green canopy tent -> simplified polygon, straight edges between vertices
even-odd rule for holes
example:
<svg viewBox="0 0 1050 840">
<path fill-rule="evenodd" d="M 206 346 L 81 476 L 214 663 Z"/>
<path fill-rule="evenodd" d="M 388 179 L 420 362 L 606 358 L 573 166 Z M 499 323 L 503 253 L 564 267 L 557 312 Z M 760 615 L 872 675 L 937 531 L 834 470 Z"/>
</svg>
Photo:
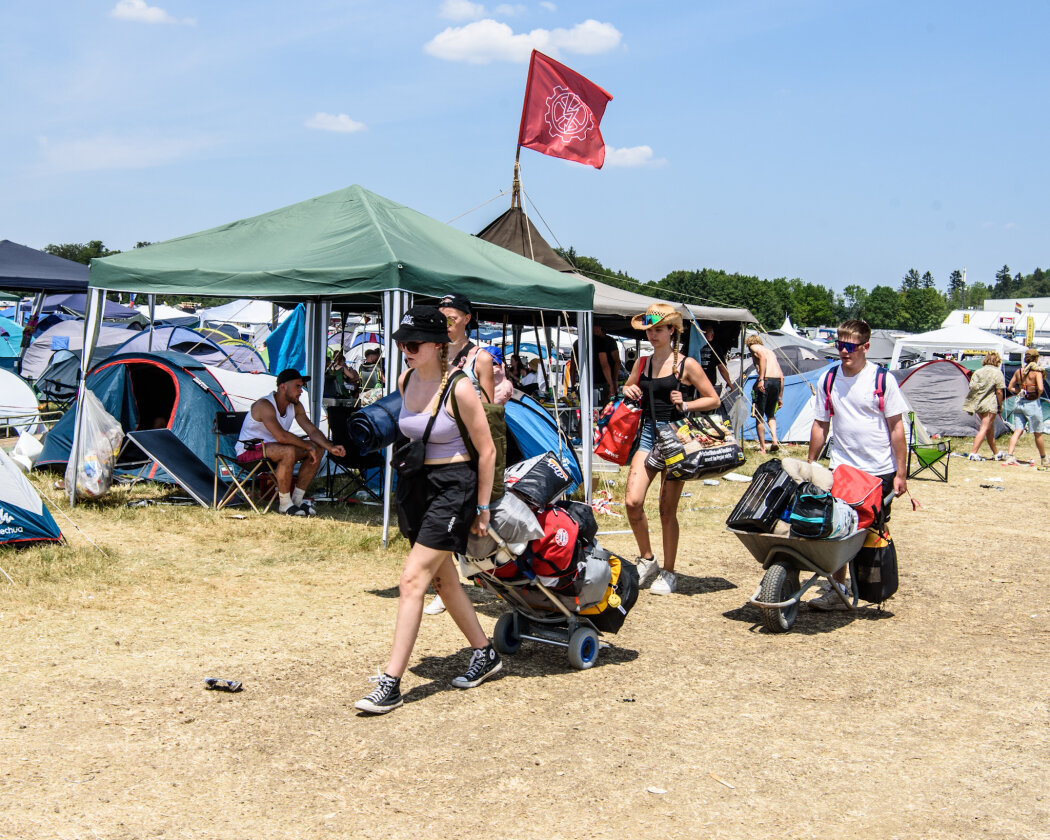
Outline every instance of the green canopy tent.
<svg viewBox="0 0 1050 840">
<path fill-rule="evenodd" d="M 186 294 L 305 302 L 308 309 L 308 369 L 318 382 L 323 371 L 324 337 L 332 304 L 382 306 L 388 382 L 396 382 L 401 356 L 392 352 L 390 336 L 415 295 L 436 299 L 451 290 L 461 291 L 478 304 L 503 310 L 547 309 L 576 311 L 579 328 L 589 331 L 593 294 L 592 286 L 444 224 L 356 185 L 270 212 L 178 238 L 91 261 L 89 281 L 93 299 L 101 299 L 103 290 L 163 294 Z M 310 394 L 320 417 L 320 388 Z M 88 317 L 86 331 L 91 331 L 97 318 Z"/>
</svg>

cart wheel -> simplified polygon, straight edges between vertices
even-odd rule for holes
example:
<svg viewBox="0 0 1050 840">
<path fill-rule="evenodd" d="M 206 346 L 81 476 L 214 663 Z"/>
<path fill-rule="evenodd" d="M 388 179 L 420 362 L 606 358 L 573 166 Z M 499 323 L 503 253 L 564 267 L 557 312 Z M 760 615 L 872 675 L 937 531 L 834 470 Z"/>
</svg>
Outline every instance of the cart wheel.
<svg viewBox="0 0 1050 840">
<path fill-rule="evenodd" d="M 787 600 L 799 591 L 799 571 L 794 565 L 783 561 L 779 561 L 770 566 L 763 577 L 758 600 L 769 603 L 775 603 Z M 798 602 L 786 608 L 762 608 L 763 625 L 771 632 L 780 633 L 789 631 L 798 615 Z"/>
<path fill-rule="evenodd" d="M 512 655 L 520 650 L 522 641 L 515 625 L 513 613 L 505 613 L 500 616 L 495 626 L 493 637 L 493 645 L 499 654 Z"/>
<path fill-rule="evenodd" d="M 568 645 L 568 656 L 570 663 L 573 667 L 581 670 L 591 668 L 596 663 L 599 652 L 599 643 L 596 631 L 588 627 L 579 627 L 570 637 Z"/>
</svg>

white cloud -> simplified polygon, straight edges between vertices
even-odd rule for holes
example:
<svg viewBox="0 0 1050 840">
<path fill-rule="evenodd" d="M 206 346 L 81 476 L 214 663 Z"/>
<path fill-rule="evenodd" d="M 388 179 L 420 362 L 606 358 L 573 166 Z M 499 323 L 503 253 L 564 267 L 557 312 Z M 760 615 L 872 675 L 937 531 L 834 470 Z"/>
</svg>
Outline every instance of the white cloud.
<svg viewBox="0 0 1050 840">
<path fill-rule="evenodd" d="M 306 127 L 319 130 L 344 133 L 352 133 L 364 130 L 367 126 L 363 123 L 355 121 L 345 114 L 334 115 L 323 112 L 319 112 L 305 122 Z"/>
<path fill-rule="evenodd" d="M 446 19 L 461 21 L 468 20 L 476 20 L 482 18 L 486 13 L 485 8 L 482 4 L 470 2 L 467 0 L 444 0 L 441 6 L 439 14 Z"/>
<path fill-rule="evenodd" d="M 519 4 L 499 4 L 493 10 L 495 15 L 503 17 L 512 17 L 517 15 L 524 14 L 527 10 L 526 6 Z"/>
<path fill-rule="evenodd" d="M 557 11 L 557 6 L 552 2 L 548 2 L 544 0 L 544 2 L 540 2 L 540 7 L 548 11 L 553 12 Z"/>
<path fill-rule="evenodd" d="M 459 27 L 448 27 L 423 46 L 425 52 L 439 59 L 485 65 L 493 61 L 527 62 L 533 48 L 557 57 L 560 52 L 583 54 L 596 54 L 614 49 L 621 41 L 621 34 L 613 25 L 592 20 L 588 20 L 569 29 L 535 29 L 528 33 L 515 34 L 509 25 L 490 19 L 485 19 Z"/>
<path fill-rule="evenodd" d="M 158 7 L 150 6 L 143 0 L 118 0 L 117 4 L 110 12 L 110 16 L 118 19 L 142 23 L 159 24 L 182 23 L 188 25 L 193 25 L 197 22 L 191 18 L 179 20 L 170 15 L 164 10 Z"/>
<path fill-rule="evenodd" d="M 627 148 L 615 148 L 611 146 L 606 146 L 605 165 L 616 167 L 658 167 L 667 164 L 666 158 L 654 158 L 652 148 L 646 145 Z"/>
<path fill-rule="evenodd" d="M 91 138 L 53 141 L 46 137 L 39 138 L 38 143 L 44 169 L 49 172 L 80 172 L 121 169 L 143 169 L 170 163 L 213 145 L 215 141 L 202 137 L 190 138 L 122 137 L 104 135 Z"/>
</svg>

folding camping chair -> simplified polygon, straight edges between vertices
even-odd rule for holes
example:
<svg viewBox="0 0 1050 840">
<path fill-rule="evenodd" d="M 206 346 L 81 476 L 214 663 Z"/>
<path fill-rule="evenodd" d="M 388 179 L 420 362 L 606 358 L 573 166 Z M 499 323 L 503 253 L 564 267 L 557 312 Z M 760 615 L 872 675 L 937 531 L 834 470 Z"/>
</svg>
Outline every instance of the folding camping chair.
<svg viewBox="0 0 1050 840">
<path fill-rule="evenodd" d="M 907 478 L 911 479 L 928 470 L 933 473 L 935 480 L 947 482 L 951 450 L 951 440 L 933 441 L 913 411 L 908 413 L 910 428 L 908 446 Z M 916 464 L 913 469 L 913 456 Z"/>
<path fill-rule="evenodd" d="M 345 406 L 333 405 L 327 409 L 331 439 L 334 444 L 344 446 L 347 455 L 340 458 L 329 453 L 326 457 L 328 461 L 326 495 L 329 499 L 350 499 L 360 491 L 364 491 L 373 502 L 381 503 L 381 498 L 368 485 L 368 472 L 384 467 L 385 461 L 383 451 L 361 454 L 356 443 L 351 439 L 348 431 L 349 421 L 354 411 Z"/>
<path fill-rule="evenodd" d="M 228 444 L 237 441 L 247 412 L 229 412 L 221 411 L 216 413 L 213 428 L 216 443 L 215 454 L 215 476 L 213 492 L 213 504 L 217 511 L 240 496 L 258 513 L 266 513 L 277 498 L 277 482 L 273 462 L 264 457 L 248 464 L 239 463 L 235 457 L 222 451 L 224 439 Z M 219 493 L 220 475 L 228 475 L 230 483 L 221 498 Z"/>
</svg>

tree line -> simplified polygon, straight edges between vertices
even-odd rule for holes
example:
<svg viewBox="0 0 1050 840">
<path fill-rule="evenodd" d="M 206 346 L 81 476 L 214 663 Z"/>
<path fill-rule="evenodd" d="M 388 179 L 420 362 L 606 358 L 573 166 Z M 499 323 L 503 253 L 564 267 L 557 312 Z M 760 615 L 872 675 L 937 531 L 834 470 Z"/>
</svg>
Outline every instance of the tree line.
<svg viewBox="0 0 1050 840">
<path fill-rule="evenodd" d="M 996 274 L 993 283 L 966 282 L 961 270 L 952 271 L 942 292 L 930 271 L 922 273 L 912 267 L 904 274 L 898 286 L 877 285 L 869 290 L 857 284 L 848 285 L 840 293 L 800 279 L 775 278 L 771 280 L 711 268 L 673 271 L 657 282 L 642 283 L 624 272 L 607 269 L 596 258 L 578 255 L 572 247 L 555 250 L 583 275 L 610 285 L 667 299 L 700 305 L 748 308 L 766 330 L 779 328 L 787 314 L 798 327 L 832 326 L 850 318 L 864 318 L 872 328 L 918 332 L 939 328 L 951 310 L 969 308 L 981 309 L 986 298 L 1050 297 L 1050 272 L 1037 268 L 1029 275 L 1015 274 L 1005 264 Z"/>
<path fill-rule="evenodd" d="M 918 332 L 939 328 L 947 314 L 954 309 L 981 308 L 986 298 L 1050 297 L 1050 272 L 1037 268 L 1029 275 L 1013 274 L 1006 264 L 996 274 L 992 283 L 966 282 L 960 269 L 952 271 L 942 292 L 930 271 L 907 270 L 897 287 L 879 284 L 868 290 L 857 284 L 848 285 L 840 293 L 797 278 L 764 279 L 718 269 L 674 270 L 657 282 L 643 283 L 622 271 L 606 268 L 598 259 L 577 254 L 574 248 L 554 249 L 583 275 L 610 285 L 667 299 L 702 305 L 748 308 L 766 329 L 778 329 L 787 314 L 797 327 L 831 326 L 849 318 L 864 318 L 873 328 Z M 87 265 L 91 259 L 121 253 L 107 248 L 100 239 L 82 243 L 49 244 L 43 249 L 48 253 Z M 172 295 L 165 300 L 172 305 L 192 300 L 205 306 L 219 305 L 225 298 L 196 298 Z M 136 249 L 152 243 L 137 242 Z"/>
</svg>

